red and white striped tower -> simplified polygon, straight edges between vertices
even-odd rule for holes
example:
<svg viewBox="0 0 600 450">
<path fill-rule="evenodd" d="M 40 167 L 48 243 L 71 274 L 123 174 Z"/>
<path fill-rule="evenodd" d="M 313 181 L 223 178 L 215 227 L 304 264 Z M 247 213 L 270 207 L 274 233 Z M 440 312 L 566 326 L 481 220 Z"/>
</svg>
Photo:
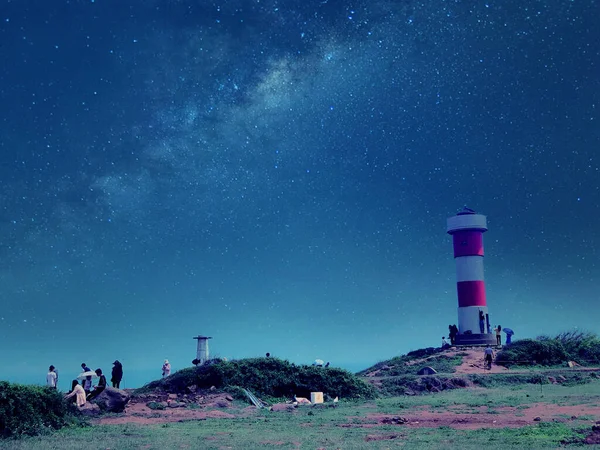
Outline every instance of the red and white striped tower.
<svg viewBox="0 0 600 450">
<path fill-rule="evenodd" d="M 486 217 L 466 207 L 456 215 L 447 219 L 447 233 L 451 235 L 453 239 L 454 256 L 456 263 L 457 289 L 458 299 L 458 323 L 459 333 L 456 338 L 456 345 L 483 345 L 488 344 L 495 345 L 495 336 L 487 331 L 490 330 L 485 288 L 483 259 L 484 255 L 483 240 L 483 233 L 487 231 L 487 224 Z M 483 334 L 480 323 L 480 312 L 484 316 Z"/>
</svg>

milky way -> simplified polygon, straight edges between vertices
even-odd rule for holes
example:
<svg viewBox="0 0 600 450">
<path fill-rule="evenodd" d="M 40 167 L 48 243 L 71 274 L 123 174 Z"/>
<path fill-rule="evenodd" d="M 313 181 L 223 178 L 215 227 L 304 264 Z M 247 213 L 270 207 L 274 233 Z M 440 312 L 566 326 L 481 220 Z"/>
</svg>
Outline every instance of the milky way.
<svg viewBox="0 0 600 450">
<path fill-rule="evenodd" d="M 338 2 L 231 1 L 205 6 L 187 0 L 130 2 L 80 0 L 60 3 L 8 1 L 0 9 L 0 102 L 0 232 L 0 348 L 12 366 L 0 371 L 2 378 L 36 381 L 50 364 L 75 373 L 81 361 L 107 368 L 116 357 L 123 362 L 131 386 L 150 379 L 167 356 L 175 369 L 187 366 L 195 355 L 193 335 L 213 335 L 212 351 L 231 358 L 271 354 L 301 363 L 321 358 L 354 370 L 413 349 L 438 344 L 449 323 L 456 322 L 456 294 L 450 238 L 445 234 L 445 219 L 466 204 L 489 217 L 489 232 L 485 235 L 488 302 L 492 321 L 515 329 L 515 338 L 580 328 L 598 332 L 600 269 L 596 263 L 600 217 L 599 35 L 595 2 Z"/>
</svg>

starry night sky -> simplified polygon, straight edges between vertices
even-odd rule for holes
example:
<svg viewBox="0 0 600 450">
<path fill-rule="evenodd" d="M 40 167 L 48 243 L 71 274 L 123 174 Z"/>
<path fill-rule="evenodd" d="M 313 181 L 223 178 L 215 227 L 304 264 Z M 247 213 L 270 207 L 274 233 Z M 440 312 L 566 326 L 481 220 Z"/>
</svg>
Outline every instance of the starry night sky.
<svg viewBox="0 0 600 450">
<path fill-rule="evenodd" d="M 455 266 L 445 220 L 466 205 L 488 216 L 485 268 L 491 322 L 515 329 L 515 339 L 577 328 L 600 333 L 600 234 L 600 5 L 596 0 L 403 2 L 395 0 L 318 1 L 234 0 L 217 3 L 186 0 L 2 0 L 0 7 L 0 351 L 3 357 L 0 379 L 42 383 L 50 363 L 58 366 L 63 390 L 84 362 L 109 372 L 114 358 L 124 362 L 124 387 L 134 387 L 158 377 L 163 360 L 169 358 L 175 370 L 192 365 L 197 334 L 209 335 L 212 355 L 233 358 L 273 355 L 301 364 L 320 358 L 353 371 L 420 347 L 438 346 L 450 323 L 456 323 Z"/>
</svg>

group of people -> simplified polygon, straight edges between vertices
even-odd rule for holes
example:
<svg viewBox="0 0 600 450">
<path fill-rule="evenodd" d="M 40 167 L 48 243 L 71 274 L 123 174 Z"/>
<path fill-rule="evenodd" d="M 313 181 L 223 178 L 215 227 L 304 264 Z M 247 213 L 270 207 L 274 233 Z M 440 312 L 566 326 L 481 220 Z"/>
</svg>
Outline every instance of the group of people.
<svg viewBox="0 0 600 450">
<path fill-rule="evenodd" d="M 83 371 L 81 385 L 77 379 L 72 380 L 71 390 L 65 396 L 65 398 L 74 398 L 76 403 L 80 407 L 85 405 L 86 401 L 95 398 L 106 388 L 107 384 L 106 378 L 101 368 L 97 368 L 94 372 L 89 368 L 86 363 L 82 363 L 81 367 Z M 120 361 L 115 360 L 112 367 L 111 382 L 113 387 L 119 389 L 121 381 L 123 377 L 123 367 Z M 50 388 L 57 389 L 58 383 L 58 373 L 54 365 L 50 365 L 46 380 L 46 385 Z M 98 377 L 98 383 L 92 387 L 92 379 L 94 375 Z"/>
<path fill-rule="evenodd" d="M 447 342 L 445 336 L 442 339 L 442 348 L 448 348 L 456 344 L 456 337 L 459 333 L 459 328 L 455 325 L 449 325 L 449 335 L 450 343 Z M 496 344 L 499 348 L 502 344 L 501 335 L 502 328 L 501 325 L 497 325 L 493 330 L 496 336 Z M 479 314 L 480 328 L 481 334 L 485 334 L 485 321 L 484 316 L 482 311 L 480 309 Z M 508 345 L 512 344 L 511 343 L 512 330 L 506 329 L 507 334 L 506 343 Z M 492 333 L 488 326 L 488 334 Z"/>
</svg>

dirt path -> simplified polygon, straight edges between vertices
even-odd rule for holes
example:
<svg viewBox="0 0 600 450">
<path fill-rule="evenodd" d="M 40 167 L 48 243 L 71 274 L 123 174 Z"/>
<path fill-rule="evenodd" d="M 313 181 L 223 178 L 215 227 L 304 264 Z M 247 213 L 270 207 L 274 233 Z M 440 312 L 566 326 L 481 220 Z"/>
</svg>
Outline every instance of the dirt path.
<svg viewBox="0 0 600 450">
<path fill-rule="evenodd" d="M 367 427 L 372 426 L 372 422 L 376 420 L 377 424 L 396 424 L 411 428 L 436 427 L 446 426 L 457 429 L 506 428 L 515 428 L 527 426 L 540 422 L 560 422 L 579 421 L 577 423 L 593 425 L 600 419 L 600 406 L 577 405 L 571 406 L 560 406 L 541 403 L 537 403 L 519 407 L 501 407 L 488 410 L 485 406 L 478 408 L 470 408 L 465 405 L 458 405 L 442 410 L 400 411 L 401 417 L 387 414 L 369 414 L 365 419 L 368 423 L 363 426 Z"/>
<path fill-rule="evenodd" d="M 531 370 L 525 368 L 521 369 L 509 369 L 505 367 L 494 364 L 490 370 L 484 368 L 483 355 L 484 348 L 471 348 L 467 349 L 453 349 L 447 350 L 444 354 L 448 356 L 454 356 L 461 354 L 463 359 L 462 364 L 456 367 L 456 374 L 490 373 L 492 374 L 503 373 L 509 373 L 513 374 L 522 373 L 531 373 Z M 572 368 L 564 368 L 570 372 L 591 372 L 600 370 L 598 367 L 583 367 L 579 366 Z"/>
<path fill-rule="evenodd" d="M 483 348 L 475 348 L 473 349 L 453 349 L 449 350 L 444 353 L 447 356 L 455 356 L 458 354 L 462 354 L 462 364 L 456 367 L 456 372 L 457 374 L 488 373 L 504 373 L 510 371 L 505 367 L 492 364 L 491 369 L 485 369 L 483 360 L 484 358 Z M 514 373 L 514 370 L 509 372 Z"/>
</svg>

